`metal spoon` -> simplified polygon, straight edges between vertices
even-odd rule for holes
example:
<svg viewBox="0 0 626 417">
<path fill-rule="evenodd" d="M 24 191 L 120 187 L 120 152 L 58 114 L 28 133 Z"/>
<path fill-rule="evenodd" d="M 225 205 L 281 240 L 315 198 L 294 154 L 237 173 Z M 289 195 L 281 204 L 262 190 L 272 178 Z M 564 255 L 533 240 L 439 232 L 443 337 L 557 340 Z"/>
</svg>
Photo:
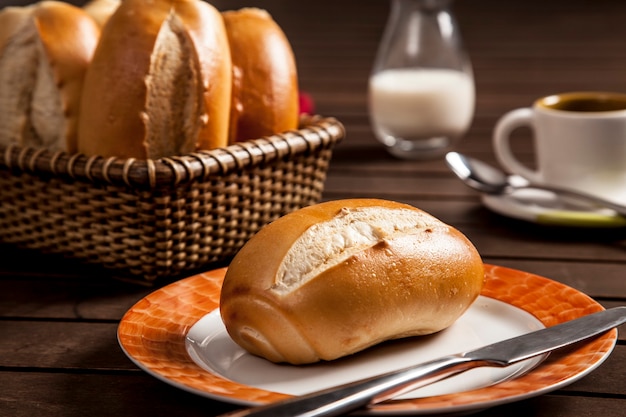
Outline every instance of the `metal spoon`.
<svg viewBox="0 0 626 417">
<path fill-rule="evenodd" d="M 623 216 L 626 216 L 626 207 L 606 200 L 602 198 L 582 192 L 556 186 L 527 182 L 522 184 L 518 184 L 511 182 L 511 178 L 503 171 L 484 162 L 464 155 L 456 152 L 448 152 L 445 157 L 448 166 L 464 183 L 472 188 L 484 193 L 498 195 L 511 193 L 517 190 L 524 189 L 531 189 L 542 190 L 552 192 L 560 196 L 572 198 L 596 205 L 611 209 Z"/>
</svg>

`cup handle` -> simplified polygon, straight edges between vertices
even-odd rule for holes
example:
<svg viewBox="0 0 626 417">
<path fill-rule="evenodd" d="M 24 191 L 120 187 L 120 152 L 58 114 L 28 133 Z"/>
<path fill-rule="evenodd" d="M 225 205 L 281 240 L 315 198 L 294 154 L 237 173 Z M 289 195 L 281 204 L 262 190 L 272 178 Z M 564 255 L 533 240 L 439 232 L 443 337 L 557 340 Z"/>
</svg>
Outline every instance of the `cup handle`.
<svg viewBox="0 0 626 417">
<path fill-rule="evenodd" d="M 493 145 L 496 157 L 499 163 L 507 170 L 511 173 L 519 175 L 533 182 L 541 182 L 539 173 L 523 165 L 514 155 L 510 146 L 510 137 L 513 131 L 518 128 L 527 126 L 532 128 L 534 123 L 533 109 L 529 108 L 520 108 L 507 113 L 498 120 L 495 127 L 493 137 Z"/>
</svg>

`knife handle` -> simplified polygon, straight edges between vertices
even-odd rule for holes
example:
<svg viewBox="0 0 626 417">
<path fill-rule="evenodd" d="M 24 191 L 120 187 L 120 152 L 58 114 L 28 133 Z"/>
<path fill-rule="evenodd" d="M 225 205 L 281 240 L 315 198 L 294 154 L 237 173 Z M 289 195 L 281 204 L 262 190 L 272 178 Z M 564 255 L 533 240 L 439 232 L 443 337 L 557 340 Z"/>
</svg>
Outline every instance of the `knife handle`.
<svg viewBox="0 0 626 417">
<path fill-rule="evenodd" d="M 312 393 L 307 395 L 295 397 L 267 405 L 236 411 L 222 415 L 222 417 L 297 417 L 338 416 L 368 405 L 378 403 L 398 395 L 465 371 L 479 365 L 483 362 L 459 355 L 450 355 L 412 367 Z"/>
</svg>

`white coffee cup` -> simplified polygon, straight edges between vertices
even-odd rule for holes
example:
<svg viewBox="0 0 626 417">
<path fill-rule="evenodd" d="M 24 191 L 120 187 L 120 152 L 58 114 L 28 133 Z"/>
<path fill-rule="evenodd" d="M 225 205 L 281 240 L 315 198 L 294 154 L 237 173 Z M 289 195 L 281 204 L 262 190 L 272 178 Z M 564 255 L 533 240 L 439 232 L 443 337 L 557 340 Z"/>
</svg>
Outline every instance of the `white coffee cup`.
<svg viewBox="0 0 626 417">
<path fill-rule="evenodd" d="M 606 92 L 574 92 L 548 96 L 537 100 L 532 107 L 516 109 L 502 116 L 495 126 L 493 137 L 493 144 L 496 156 L 500 164 L 509 172 L 524 177 L 533 182 L 559 186 L 578 190 L 597 195 L 618 203 L 626 203 L 626 94 Z M 522 127 L 528 127 L 532 130 L 535 151 L 536 169 L 532 169 L 522 163 L 515 157 L 511 147 L 511 136 L 513 131 Z"/>
</svg>

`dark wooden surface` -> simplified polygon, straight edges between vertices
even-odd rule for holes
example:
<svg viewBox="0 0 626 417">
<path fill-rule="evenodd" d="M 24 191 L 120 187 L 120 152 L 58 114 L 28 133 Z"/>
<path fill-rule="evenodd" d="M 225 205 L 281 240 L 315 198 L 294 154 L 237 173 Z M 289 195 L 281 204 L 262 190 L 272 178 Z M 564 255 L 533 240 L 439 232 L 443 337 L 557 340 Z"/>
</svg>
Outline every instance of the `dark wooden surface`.
<svg viewBox="0 0 626 417">
<path fill-rule="evenodd" d="M 403 201 L 419 207 L 460 229 L 474 242 L 486 262 L 529 271 L 564 283 L 592 296 L 606 307 L 626 304 L 626 230 L 591 230 L 547 228 L 502 217 L 483 208 L 478 195 L 455 179 L 441 160 L 422 162 L 399 161 L 388 156 L 373 138 L 368 121 L 366 102 L 367 79 L 388 11 L 387 0 L 249 1 L 225 0 L 213 3 L 221 9 L 258 5 L 267 8 L 288 34 L 297 57 L 301 88 L 313 95 L 318 113 L 339 118 L 347 127 L 347 137 L 336 150 L 326 184 L 324 199 L 355 197 L 378 197 Z M 114 280 L 106 270 L 0 245 L 0 416 L 212 416 L 235 407 L 193 395 L 172 387 L 142 372 L 121 352 L 116 339 L 117 323 L 128 308 L 155 289 Z M 527 105 L 541 95 L 570 90 L 626 90 L 626 2 L 619 0 L 458 0 L 454 8 L 474 66 L 477 89 L 476 114 L 470 131 L 457 149 L 494 163 L 490 142 L 491 130 L 498 116 L 513 108 Z M 622 335 L 613 353 L 603 365 L 581 380 L 550 394 L 480 412 L 477 416 L 572 417 L 586 416 L 623 417 L 626 409 L 626 341 Z M 530 162 L 531 150 L 526 143 L 521 150 Z M 3 1 L 1 5 L 25 3 L 17 0 Z"/>
</svg>

